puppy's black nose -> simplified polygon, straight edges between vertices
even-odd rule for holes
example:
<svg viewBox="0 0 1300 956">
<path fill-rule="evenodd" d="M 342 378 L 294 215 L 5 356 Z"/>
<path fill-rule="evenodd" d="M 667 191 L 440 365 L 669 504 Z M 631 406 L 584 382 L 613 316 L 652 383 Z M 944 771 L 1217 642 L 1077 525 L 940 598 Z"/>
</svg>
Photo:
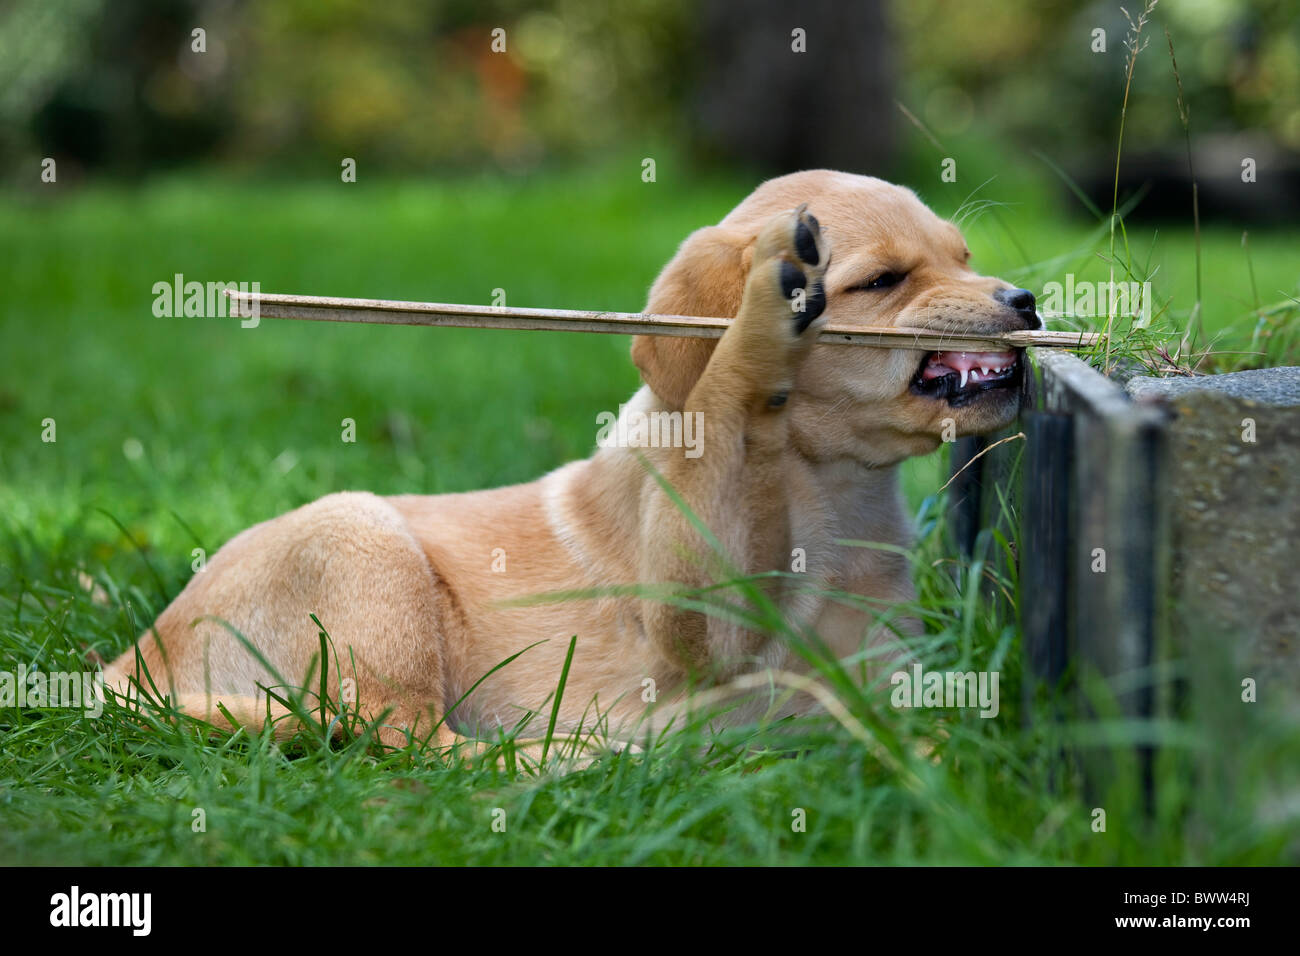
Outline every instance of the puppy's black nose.
<svg viewBox="0 0 1300 956">
<path fill-rule="evenodd" d="M 993 293 L 994 299 L 1000 303 L 1019 312 L 1028 324 L 1030 330 L 1041 328 L 1041 322 L 1036 311 L 1036 301 L 1033 293 L 1025 289 L 999 289 Z"/>
</svg>

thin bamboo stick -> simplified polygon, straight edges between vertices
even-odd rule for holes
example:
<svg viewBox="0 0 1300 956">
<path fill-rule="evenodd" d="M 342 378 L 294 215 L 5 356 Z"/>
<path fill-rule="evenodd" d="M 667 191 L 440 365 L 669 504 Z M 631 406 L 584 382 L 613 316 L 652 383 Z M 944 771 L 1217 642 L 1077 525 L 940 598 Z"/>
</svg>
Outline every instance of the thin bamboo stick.
<svg viewBox="0 0 1300 956">
<path fill-rule="evenodd" d="M 239 305 L 240 314 L 251 315 L 254 307 L 258 316 L 273 318 L 427 326 L 659 335 L 704 338 L 720 338 L 732 320 L 723 318 L 592 311 L 502 307 L 244 292 L 226 289 L 225 295 Z M 902 349 L 987 351 L 1034 346 L 1077 349 L 1090 347 L 1101 338 L 1097 333 L 1066 331 L 1013 331 L 990 336 L 915 328 L 877 328 L 828 323 L 820 332 L 819 343 Z"/>
</svg>

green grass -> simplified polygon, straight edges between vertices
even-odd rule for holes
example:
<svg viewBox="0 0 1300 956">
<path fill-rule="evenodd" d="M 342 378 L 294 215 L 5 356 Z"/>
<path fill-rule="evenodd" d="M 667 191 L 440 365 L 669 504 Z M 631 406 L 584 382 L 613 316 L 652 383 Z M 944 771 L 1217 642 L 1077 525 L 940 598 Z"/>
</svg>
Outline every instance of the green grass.
<svg viewBox="0 0 1300 956">
<path fill-rule="evenodd" d="M 256 330 L 223 320 L 154 318 L 151 285 L 182 272 L 188 280 L 260 280 L 263 290 L 486 303 L 502 287 L 512 305 L 636 310 L 657 270 L 689 231 L 718 218 L 753 185 L 723 180 L 644 185 L 634 163 L 624 172 L 553 174 L 539 181 L 464 180 L 439 184 L 273 184 L 185 178 L 0 201 L 0 269 L 0 669 L 82 670 L 85 651 L 113 657 L 186 581 L 195 546 L 211 552 L 240 529 L 336 489 L 441 493 L 525 480 L 591 450 L 597 412 L 615 409 L 638 383 L 623 337 L 337 326 L 264 320 Z M 110 863 L 1246 863 L 1298 861 L 1293 793 L 1300 741 L 1265 708 L 1182 714 L 1154 726 L 1052 724 L 1022 704 L 1014 607 L 973 584 L 992 581 L 1014 598 L 1016 581 L 991 563 L 954 564 L 936 516 L 944 462 L 939 455 L 907 466 L 908 499 L 925 513 L 914 562 L 928 636 L 917 646 L 928 666 L 1002 669 L 1002 715 L 893 710 L 885 687 L 862 694 L 839 687 L 850 718 L 878 741 L 870 747 L 837 721 L 736 729 L 716 736 L 695 727 L 641 755 L 612 756 L 569 776 L 516 774 L 412 751 L 386 755 L 357 741 L 326 748 L 309 739 L 283 750 L 244 734 L 212 742 L 164 722 L 143 726 L 114 707 L 94 721 L 64 711 L 0 710 L 0 863 Z M 1056 221 L 1030 199 L 966 224 L 978 268 L 1012 278 L 1051 273 L 1033 264 L 1067 252 L 1088 263 L 1087 225 Z M 1210 229 L 1204 234 L 1206 328 L 1252 320 L 1250 286 L 1237 232 Z M 1296 292 L 1295 235 L 1251 237 L 1257 287 Z M 1190 309 L 1191 235 L 1176 231 L 1155 243 L 1160 293 Z M 1141 734 L 1162 742 L 1157 805 L 1148 816 L 1127 753 Z M 1104 794 L 1088 800 L 1064 748 L 1106 751 L 1117 766 Z M 1213 671 L 1186 676 L 1212 700 L 1228 692 Z M 921 759 L 911 741 L 933 741 L 939 760 Z M 1107 832 L 1091 831 L 1094 806 L 1108 810 Z M 340 441 L 342 419 L 356 420 L 356 444 Z M 105 589 L 107 603 L 93 601 L 82 573 Z M 57 422 L 57 443 L 40 441 L 45 418 Z M 806 832 L 791 830 L 794 810 L 806 811 Z M 495 809 L 505 810 L 506 832 L 493 831 Z M 957 206 L 920 190 L 944 214 Z M 194 832 L 194 810 L 204 810 L 206 831 Z M 990 557 L 1005 543 L 984 539 Z"/>
</svg>

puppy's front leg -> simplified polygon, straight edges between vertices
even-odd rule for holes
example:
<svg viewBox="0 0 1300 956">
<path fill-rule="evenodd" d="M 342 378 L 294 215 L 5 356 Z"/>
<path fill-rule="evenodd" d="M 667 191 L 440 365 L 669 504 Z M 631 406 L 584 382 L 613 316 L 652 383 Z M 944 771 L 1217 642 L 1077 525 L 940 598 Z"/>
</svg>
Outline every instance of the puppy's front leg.
<svg viewBox="0 0 1300 956">
<path fill-rule="evenodd" d="M 823 278 L 830 252 L 816 219 L 802 207 L 774 217 L 758 235 L 740 309 L 686 400 L 683 414 L 699 416 L 703 438 L 697 458 L 674 452 L 662 458 L 663 476 L 721 545 L 727 560 L 722 562 L 685 513 L 660 488 L 655 490 L 645 516 L 640 553 L 642 581 L 694 588 L 723 581 L 727 570 L 747 574 L 784 568 L 790 551 L 790 502 L 795 495 L 809 495 L 806 465 L 789 449 L 788 405 L 797 367 L 812 347 L 825 305 Z M 662 651 L 691 670 L 719 677 L 735 672 L 760 653 L 763 639 L 737 622 L 649 599 L 642 604 L 647 631 Z M 780 585 L 770 581 L 770 593 L 779 598 Z"/>
</svg>

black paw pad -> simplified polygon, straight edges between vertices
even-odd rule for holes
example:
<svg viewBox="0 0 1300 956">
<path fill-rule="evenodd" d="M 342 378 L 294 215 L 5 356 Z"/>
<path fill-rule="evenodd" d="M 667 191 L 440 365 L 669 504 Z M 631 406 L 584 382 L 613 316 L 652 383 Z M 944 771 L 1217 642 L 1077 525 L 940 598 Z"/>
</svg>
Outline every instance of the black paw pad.
<svg viewBox="0 0 1300 956">
<path fill-rule="evenodd" d="M 805 289 L 807 281 L 803 271 L 791 262 L 783 261 L 781 265 L 781 285 L 783 295 L 787 298 L 792 297 L 797 289 Z"/>
<path fill-rule="evenodd" d="M 823 283 L 817 282 L 806 294 L 804 300 L 804 308 L 802 312 L 796 314 L 795 323 L 796 333 L 802 334 L 811 323 L 823 313 L 826 306 L 826 300 Z"/>
<path fill-rule="evenodd" d="M 819 260 L 819 254 L 813 231 L 818 225 L 817 219 L 808 213 L 807 219 L 811 222 L 811 226 L 801 218 L 798 224 L 795 236 L 795 246 L 796 252 L 801 260 L 807 263 L 815 265 Z"/>
</svg>

